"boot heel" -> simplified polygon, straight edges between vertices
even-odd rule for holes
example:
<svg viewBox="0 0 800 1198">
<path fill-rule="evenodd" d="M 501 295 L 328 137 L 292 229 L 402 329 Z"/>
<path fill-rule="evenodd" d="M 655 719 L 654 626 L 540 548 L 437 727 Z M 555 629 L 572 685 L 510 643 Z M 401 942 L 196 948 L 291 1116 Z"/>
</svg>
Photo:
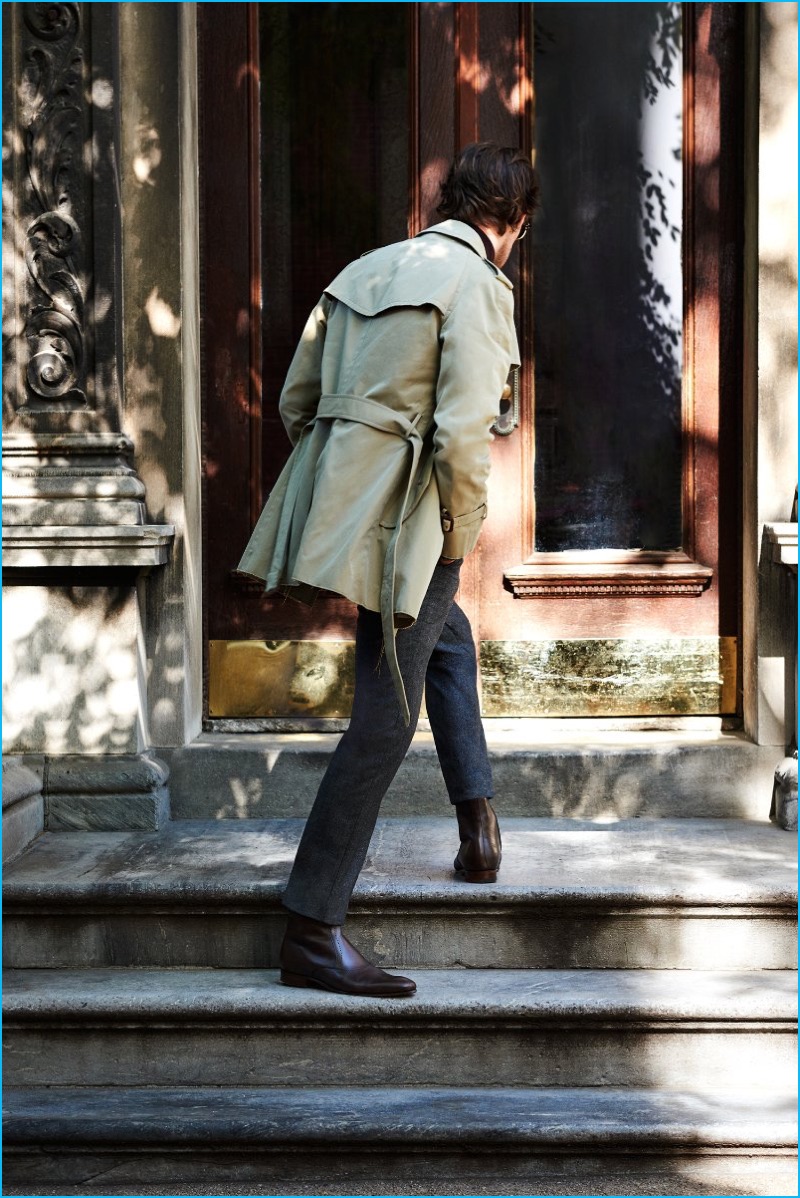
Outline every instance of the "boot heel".
<svg viewBox="0 0 800 1198">
<path fill-rule="evenodd" d="M 280 983 L 288 986 L 300 988 L 315 988 L 314 984 L 312 980 L 304 976 L 282 970 L 280 974 Z"/>
<path fill-rule="evenodd" d="M 497 870 L 485 870 L 481 871 L 465 871 L 460 875 L 464 881 L 470 883 L 493 883 L 497 881 Z"/>
</svg>

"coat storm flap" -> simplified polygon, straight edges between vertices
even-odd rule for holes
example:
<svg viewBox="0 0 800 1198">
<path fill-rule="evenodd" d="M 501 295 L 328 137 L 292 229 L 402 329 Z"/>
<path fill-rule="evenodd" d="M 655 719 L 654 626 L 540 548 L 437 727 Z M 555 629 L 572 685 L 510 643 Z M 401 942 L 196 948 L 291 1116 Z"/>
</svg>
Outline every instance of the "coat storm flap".
<svg viewBox="0 0 800 1198">
<path fill-rule="evenodd" d="M 280 590 L 307 602 L 320 590 L 334 593 L 381 614 L 388 659 L 406 718 L 407 708 L 394 650 L 394 632 L 415 621 L 439 556 L 462 558 L 475 547 L 485 517 L 491 424 L 498 414 L 499 400 L 510 366 L 519 365 L 511 283 L 487 258 L 479 235 L 463 222 L 447 220 L 406 241 L 375 250 L 351 264 L 334 279 L 309 317 L 289 370 L 280 399 L 280 413 L 294 447 L 251 536 L 237 569 L 264 580 L 266 592 Z"/>
</svg>

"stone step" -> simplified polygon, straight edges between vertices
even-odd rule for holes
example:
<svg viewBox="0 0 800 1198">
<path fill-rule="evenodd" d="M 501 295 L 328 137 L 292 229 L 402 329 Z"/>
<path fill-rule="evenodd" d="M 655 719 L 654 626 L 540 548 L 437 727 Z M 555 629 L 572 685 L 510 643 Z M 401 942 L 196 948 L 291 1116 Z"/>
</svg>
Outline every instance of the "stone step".
<svg viewBox="0 0 800 1198">
<path fill-rule="evenodd" d="M 4 1188 L 24 1184 L 31 1194 L 50 1184 L 83 1186 L 79 1193 L 141 1193 L 147 1185 L 161 1185 L 161 1193 L 191 1192 L 191 1183 L 231 1185 L 235 1194 L 251 1184 L 274 1186 L 276 1193 L 296 1193 L 295 1187 L 314 1186 L 311 1193 L 443 1193 L 470 1193 L 493 1182 L 490 1193 L 567 1194 L 796 1194 L 795 1098 L 780 1093 L 682 1092 L 596 1087 L 586 1088 L 272 1089 L 252 1088 L 6 1088 L 3 1093 L 5 1141 Z"/>
<path fill-rule="evenodd" d="M 625 1086 L 688 1090 L 701 1079 L 705 1089 L 790 1090 L 796 1078 L 797 975 L 792 971 L 737 972 L 646 970 L 414 970 L 418 993 L 409 999 L 368 1000 L 279 985 L 277 972 L 250 970 L 8 970 L 3 981 L 4 1085 L 202 1086 L 289 1085 Z"/>
<path fill-rule="evenodd" d="M 406 967 L 783 969 L 796 967 L 797 840 L 766 822 L 727 820 L 629 820 L 606 824 L 564 820 L 504 819 L 504 860 L 497 885 L 469 885 L 453 878 L 456 822 L 450 819 L 380 820 L 347 918 L 348 933 L 361 950 L 383 965 Z M 275 968 L 285 918 L 279 904 L 303 821 L 176 821 L 158 833 L 46 833 L 5 872 L 4 961 L 8 967 L 56 968 L 117 966 Z"/>
<path fill-rule="evenodd" d="M 499 812 L 508 816 L 581 818 L 683 817 L 760 819 L 768 816 L 775 769 L 783 754 L 773 746 L 756 746 L 739 732 L 701 731 L 623 731 L 605 726 L 602 721 L 567 721 L 574 731 L 565 734 L 561 722 L 485 721 Z M 288 733 L 204 733 L 187 746 L 158 750 L 170 769 L 170 799 L 173 819 L 306 817 L 310 809 L 327 762 L 340 737 L 335 733 L 292 732 Z M 430 732 L 418 732 L 405 760 L 384 801 L 383 812 L 388 817 L 438 816 L 447 811 L 448 799 Z"/>
</svg>

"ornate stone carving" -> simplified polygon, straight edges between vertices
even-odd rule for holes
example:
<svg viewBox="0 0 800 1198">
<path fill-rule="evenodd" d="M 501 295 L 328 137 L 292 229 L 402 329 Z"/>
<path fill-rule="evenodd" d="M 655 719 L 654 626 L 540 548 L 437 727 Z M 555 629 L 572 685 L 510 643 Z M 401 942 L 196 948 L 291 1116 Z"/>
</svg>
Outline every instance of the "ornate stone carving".
<svg viewBox="0 0 800 1198">
<path fill-rule="evenodd" d="M 36 3 L 23 5 L 24 23 L 30 42 L 25 49 L 20 115 L 25 137 L 25 150 L 31 202 L 35 213 L 26 230 L 26 261 L 28 272 L 28 295 L 24 330 L 28 348 L 26 383 L 28 402 L 55 401 L 68 407 L 85 404 L 84 248 L 80 225 L 83 214 L 83 157 L 85 106 L 82 91 L 84 57 L 81 45 L 81 12 L 78 3 Z"/>
</svg>

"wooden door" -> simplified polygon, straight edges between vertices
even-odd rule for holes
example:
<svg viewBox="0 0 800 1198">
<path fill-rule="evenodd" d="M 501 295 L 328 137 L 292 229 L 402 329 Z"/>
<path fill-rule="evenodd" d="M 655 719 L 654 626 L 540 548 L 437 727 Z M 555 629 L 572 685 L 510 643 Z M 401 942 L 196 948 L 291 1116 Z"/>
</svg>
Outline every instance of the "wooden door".
<svg viewBox="0 0 800 1198">
<path fill-rule="evenodd" d="M 458 146 L 480 139 L 520 145 L 535 154 L 544 200 L 535 228 L 509 262 L 523 359 L 518 429 L 494 442 L 489 514 L 477 551 L 465 561 L 460 598 L 479 640 L 484 711 L 487 716 L 723 714 L 737 710 L 738 560 L 738 418 L 740 365 L 741 21 L 735 5 L 409 4 L 405 5 L 200 5 L 203 99 L 206 611 L 210 718 L 323 719 L 346 715 L 350 702 L 353 614 L 346 602 L 322 600 L 311 609 L 265 596 L 234 568 L 288 449 L 276 410 L 281 381 L 307 312 L 337 270 L 359 253 L 433 223 L 439 180 Z M 678 167 L 651 161 L 647 116 L 677 88 Z M 652 251 L 677 238 L 677 264 L 653 265 Z M 677 182 L 681 198 L 664 207 L 664 192 Z M 611 90 L 609 113 L 595 111 Z"/>
</svg>

